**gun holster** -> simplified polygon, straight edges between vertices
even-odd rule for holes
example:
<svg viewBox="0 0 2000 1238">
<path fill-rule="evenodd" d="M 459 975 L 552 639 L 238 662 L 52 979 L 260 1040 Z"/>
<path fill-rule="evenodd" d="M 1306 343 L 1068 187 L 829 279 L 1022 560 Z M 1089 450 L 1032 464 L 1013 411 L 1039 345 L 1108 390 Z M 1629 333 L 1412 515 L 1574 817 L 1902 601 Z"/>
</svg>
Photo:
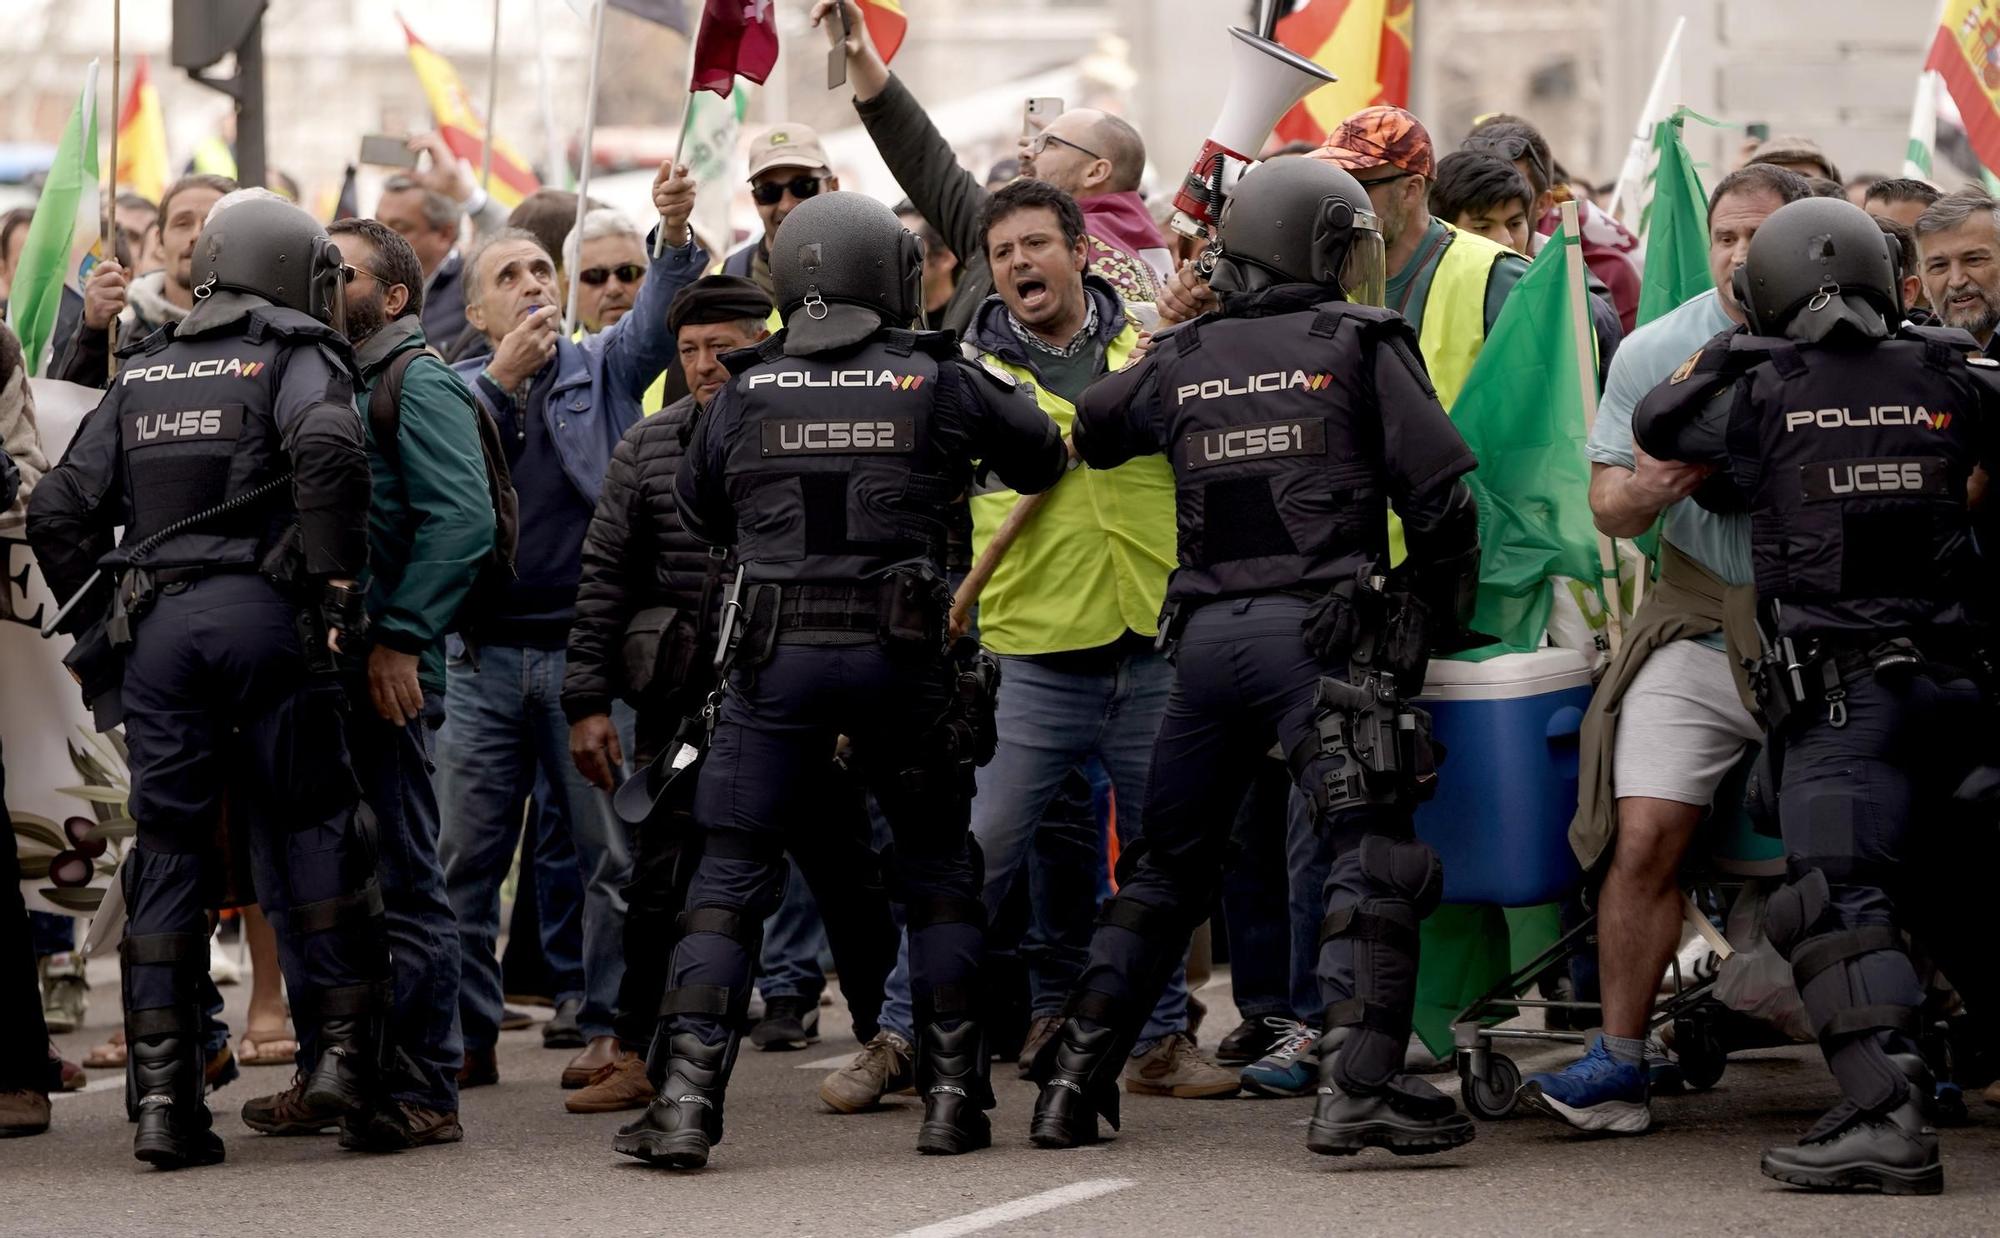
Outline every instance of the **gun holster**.
<svg viewBox="0 0 2000 1238">
<path fill-rule="evenodd" d="M 132 644 L 137 624 L 151 607 L 157 594 L 155 578 L 151 571 L 137 567 L 127 567 L 119 572 L 114 582 L 108 612 L 102 628 L 112 649 L 123 651 Z"/>
</svg>

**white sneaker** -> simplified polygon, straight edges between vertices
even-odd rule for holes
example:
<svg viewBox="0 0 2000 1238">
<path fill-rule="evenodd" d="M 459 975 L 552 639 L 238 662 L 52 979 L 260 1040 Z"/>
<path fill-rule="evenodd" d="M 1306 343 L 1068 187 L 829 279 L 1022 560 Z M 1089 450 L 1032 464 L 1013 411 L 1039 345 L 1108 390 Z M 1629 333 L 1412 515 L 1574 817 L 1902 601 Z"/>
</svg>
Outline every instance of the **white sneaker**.
<svg viewBox="0 0 2000 1238">
<path fill-rule="evenodd" d="M 242 969 L 219 939 L 212 937 L 210 941 L 210 955 L 209 974 L 212 981 L 218 986 L 233 985 L 240 982 Z"/>
</svg>

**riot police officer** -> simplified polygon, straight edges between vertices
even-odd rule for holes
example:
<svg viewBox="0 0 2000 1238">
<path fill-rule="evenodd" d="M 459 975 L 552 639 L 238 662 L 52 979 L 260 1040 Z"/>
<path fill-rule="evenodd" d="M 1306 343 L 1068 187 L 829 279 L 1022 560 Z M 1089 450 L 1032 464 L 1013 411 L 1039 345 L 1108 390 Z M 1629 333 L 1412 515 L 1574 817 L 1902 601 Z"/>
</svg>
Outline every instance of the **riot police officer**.
<svg viewBox="0 0 2000 1238">
<path fill-rule="evenodd" d="M 1479 561 L 1475 504 L 1461 479 L 1476 463 L 1437 401 L 1405 320 L 1381 307 L 1383 245 L 1365 190 L 1348 174 L 1316 160 L 1284 156 L 1244 176 L 1219 227 L 1218 311 L 1157 335 L 1145 359 L 1089 389 L 1073 434 L 1087 465 L 1112 468 L 1141 453 L 1167 452 L 1177 479 L 1179 565 L 1169 583 L 1162 638 L 1175 644 L 1176 678 L 1154 754 L 1155 776 L 1138 844 L 1122 858 L 1119 892 L 1101 913 L 1087 969 L 1033 1075 L 1042 1085 L 1030 1132 L 1037 1145 L 1063 1148 L 1096 1139 L 1098 1115 L 1118 1125 L 1116 1079 L 1149 1007 L 1211 905 L 1232 818 L 1259 757 L 1277 738 L 1335 851 L 1318 969 L 1328 1006 L 1318 1101 L 1307 1139 L 1312 1151 L 1343 1156 L 1373 1145 L 1404 1153 L 1439 1152 L 1470 1140 L 1472 1126 L 1447 1097 L 1401 1069 L 1415 994 L 1419 923 L 1441 897 L 1440 859 L 1411 830 L 1414 800 L 1434 784 L 1425 715 L 1403 702 L 1422 685 L 1427 630 L 1451 628 L 1470 600 Z M 1389 508 L 1401 516 L 1410 550 L 1406 570 L 1387 582 Z"/>
<path fill-rule="evenodd" d="M 220 203 L 195 244 L 196 309 L 131 352 L 104 401 L 84 420 L 60 465 L 35 488 L 27 534 L 58 597 L 89 590 L 64 622 L 80 639 L 71 663 L 98 699 L 119 674 L 137 841 L 121 872 L 129 922 L 121 951 L 129 1068 L 139 1116 L 134 1155 L 163 1169 L 217 1162 L 225 1155 L 204 1103 L 198 982 L 207 970 L 209 918 L 227 870 L 214 845 L 227 787 L 230 831 L 247 834 L 257 899 L 277 930 L 296 1017 L 317 1027 L 321 1056 L 307 1067 L 306 1100 L 326 1112 L 357 1113 L 370 1101 L 378 1043 L 375 1026 L 389 963 L 356 782 L 347 762 L 332 650 L 360 625 L 362 599 L 352 580 L 365 561 L 369 471 L 351 391 L 352 355 L 338 327 L 344 273 L 339 252 L 308 213 L 271 197 Z"/>
<path fill-rule="evenodd" d="M 722 1107 L 762 924 L 784 889 L 781 825 L 812 818 L 811 791 L 838 734 L 851 736 L 853 757 L 895 834 L 886 876 L 907 910 L 918 1034 L 917 1086 L 925 1101 L 920 1152 L 964 1153 L 989 1142 L 987 1048 L 972 1016 L 974 973 L 985 935 L 979 861 L 968 834 L 972 766 L 992 754 L 991 659 L 946 658 L 947 595 L 942 586 L 949 506 L 968 489 L 975 460 L 1024 494 L 1045 490 L 1059 479 L 1067 457 L 1054 423 L 1007 380 L 960 360 L 952 336 L 906 330 L 919 308 L 922 248 L 887 208 L 857 193 L 825 193 L 789 214 L 771 246 L 775 292 L 788 326 L 756 347 L 729 355 L 730 378 L 701 419 L 674 487 L 684 526 L 705 543 L 733 546 L 740 569 L 724 621 L 730 673 L 693 799 L 703 850 L 688 893 L 656 1040 L 666 1058 L 658 1099 L 613 1144 L 620 1153 L 677 1167 L 701 1167 L 722 1132 Z"/>
<path fill-rule="evenodd" d="M 1872 219 L 1842 200 L 1810 199 L 1783 207 L 1761 226 L 1735 279 L 1748 329 L 1717 337 L 1636 409 L 1635 435 L 1651 455 L 1715 466 L 1697 499 L 1717 509 L 1750 511 L 1752 562 L 1767 653 L 1753 675 L 1778 769 L 1778 808 L 1791 882 L 1772 897 L 1765 918 L 1770 939 L 1786 958 L 1843 1099 L 1798 1144 L 1765 1152 L 1763 1173 L 1799 1187 L 1930 1194 L 1943 1188 L 1936 1133 L 1926 1116 L 1933 1088 L 1914 1034 L 1923 993 L 1898 924 L 1913 917 L 1912 864 L 1920 824 L 1973 834 L 1972 806 L 1954 799 L 1991 733 L 1984 682 L 1991 630 L 1986 574 L 1972 538 L 1966 483 L 1976 465 L 1992 468 L 1993 416 L 2000 408 L 2000 382 L 1963 331 L 1904 325 L 1894 261 Z"/>
</svg>

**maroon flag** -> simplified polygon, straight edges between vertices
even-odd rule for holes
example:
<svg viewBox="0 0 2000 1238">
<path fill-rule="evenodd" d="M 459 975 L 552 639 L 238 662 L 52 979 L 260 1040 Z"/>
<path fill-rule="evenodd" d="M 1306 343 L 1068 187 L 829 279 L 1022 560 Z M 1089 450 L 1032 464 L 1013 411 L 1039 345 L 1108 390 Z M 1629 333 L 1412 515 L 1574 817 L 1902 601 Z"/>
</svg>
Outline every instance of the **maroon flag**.
<svg viewBox="0 0 2000 1238">
<path fill-rule="evenodd" d="M 691 91 L 708 90 L 727 97 L 732 91 L 735 77 L 740 75 L 762 85 L 772 70 L 778 55 L 778 42 L 772 12 L 772 0 L 706 0 L 695 44 Z"/>
</svg>

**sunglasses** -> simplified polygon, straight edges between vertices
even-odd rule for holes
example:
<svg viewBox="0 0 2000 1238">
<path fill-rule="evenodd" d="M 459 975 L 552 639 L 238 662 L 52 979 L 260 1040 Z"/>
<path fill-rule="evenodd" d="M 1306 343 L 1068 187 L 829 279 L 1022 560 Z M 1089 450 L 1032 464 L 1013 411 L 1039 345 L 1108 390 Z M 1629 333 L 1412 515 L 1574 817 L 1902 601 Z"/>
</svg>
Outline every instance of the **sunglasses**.
<svg viewBox="0 0 2000 1238">
<path fill-rule="evenodd" d="M 1049 144 L 1053 143 L 1068 147 L 1093 159 L 1104 158 L 1096 152 L 1056 135 L 1044 131 L 1036 136 L 1030 143 L 1027 150 L 1030 157 L 1035 158 L 1043 154 Z"/>
<path fill-rule="evenodd" d="M 365 276 L 386 287 L 389 283 L 375 272 L 342 263 L 339 268 L 341 272 L 343 285 L 351 285 L 357 276 Z"/>
<path fill-rule="evenodd" d="M 799 176 L 787 181 L 776 181 L 753 184 L 751 191 L 752 200 L 760 205 L 774 205 L 781 201 L 788 190 L 794 198 L 802 201 L 816 196 L 822 188 L 822 178 L 815 176 Z"/>
<path fill-rule="evenodd" d="M 1525 137 L 1511 136 L 1494 139 L 1487 139 L 1475 134 L 1462 145 L 1464 150 L 1481 151 L 1497 155 L 1511 163 L 1527 160 L 1545 185 L 1553 185 L 1554 180 L 1551 169 L 1545 164 L 1531 143 Z"/>
<path fill-rule="evenodd" d="M 582 269 L 577 275 L 581 283 L 593 287 L 600 286 L 614 276 L 621 282 L 628 285 L 635 284 L 643 280 L 647 267 L 634 263 L 628 263 L 610 267 L 595 267 Z"/>
</svg>

